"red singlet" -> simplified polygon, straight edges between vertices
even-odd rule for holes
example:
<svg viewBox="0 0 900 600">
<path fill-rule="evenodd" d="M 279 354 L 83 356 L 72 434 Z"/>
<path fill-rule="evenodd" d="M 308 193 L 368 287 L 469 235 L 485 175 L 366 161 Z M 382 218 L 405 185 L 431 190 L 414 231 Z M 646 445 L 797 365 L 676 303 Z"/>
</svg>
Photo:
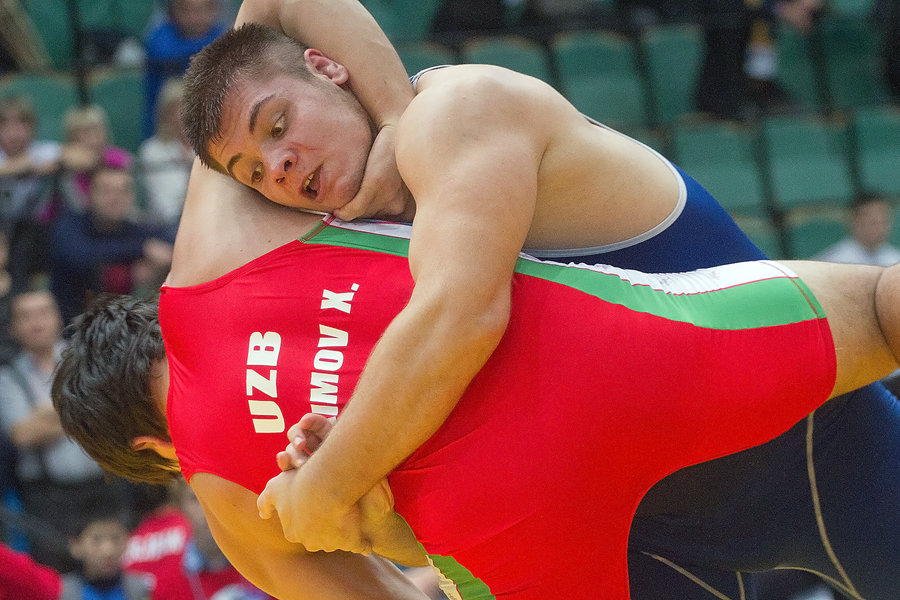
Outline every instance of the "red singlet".
<svg viewBox="0 0 900 600">
<path fill-rule="evenodd" d="M 826 319 L 805 285 L 779 265 L 760 261 L 677 275 L 650 275 L 608 267 L 567 267 L 521 258 L 514 281 L 512 318 L 503 340 L 440 430 L 389 477 L 397 507 L 442 573 L 453 581 L 450 598 L 503 598 L 513 600 L 625 600 L 627 596 L 627 539 L 632 515 L 646 489 L 676 469 L 750 447 L 777 436 L 824 402 L 836 378 L 834 350 Z M 205 285 L 163 289 L 159 312 L 170 365 L 169 425 L 185 477 L 201 472 L 215 474 L 259 493 L 277 470 L 273 456 L 285 446 L 285 430 L 309 410 L 334 416 L 346 404 L 370 351 L 390 321 L 404 307 L 413 287 L 406 259 L 408 228 L 384 224 L 351 225 L 328 219 L 313 232 Z"/>
</svg>

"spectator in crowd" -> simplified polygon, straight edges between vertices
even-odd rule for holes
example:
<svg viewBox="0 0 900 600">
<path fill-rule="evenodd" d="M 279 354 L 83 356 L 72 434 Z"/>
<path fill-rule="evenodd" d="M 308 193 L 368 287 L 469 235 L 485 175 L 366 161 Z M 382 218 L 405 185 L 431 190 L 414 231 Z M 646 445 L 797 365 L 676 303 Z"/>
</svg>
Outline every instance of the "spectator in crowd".
<svg viewBox="0 0 900 600">
<path fill-rule="evenodd" d="M 57 538 L 32 535 L 29 540 L 31 554 L 37 560 L 62 573 L 74 567 L 65 546 L 64 539 L 73 518 L 89 506 L 109 500 L 111 489 L 106 485 L 100 467 L 82 452 L 76 444 L 64 435 L 50 400 L 50 385 L 52 374 L 64 344 L 61 334 L 63 322 L 53 297 L 47 290 L 23 292 L 12 299 L 11 331 L 21 346 L 21 351 L 8 365 L 0 368 L 0 424 L 17 448 L 18 457 L 16 467 L 19 493 L 25 514 L 38 520 L 58 534 Z"/>
<path fill-rule="evenodd" d="M 220 594 L 232 600 L 271 600 L 269 596 L 248 582 L 227 559 L 214 540 L 199 501 L 189 486 L 182 480 L 175 484 L 174 491 L 178 505 L 191 524 L 192 536 L 187 546 L 182 564 L 184 580 L 188 587 L 185 591 L 194 590 L 194 596 L 184 596 L 185 600 L 196 597 L 207 598 L 215 598 Z"/>
<path fill-rule="evenodd" d="M 775 0 L 768 2 L 749 0 L 703 0 L 697 4 L 697 15 L 704 30 L 705 47 L 703 61 L 696 88 L 695 103 L 697 110 L 719 118 L 745 120 L 755 115 L 756 110 L 751 103 L 749 93 L 749 84 L 745 68 L 753 25 L 758 18 L 784 22 L 802 32 L 808 32 L 811 28 L 815 17 L 822 8 L 822 0 Z"/>
<path fill-rule="evenodd" d="M 50 233 L 51 261 L 50 283 L 61 309 L 65 322 L 83 310 L 94 295 L 104 292 L 131 293 L 156 289 L 164 277 L 171 259 L 172 237 L 160 226 L 136 222 L 133 218 L 136 213 L 136 199 L 134 178 L 129 171 L 105 166 L 94 170 L 90 185 L 90 200 L 87 212 L 64 211 L 54 223 Z"/>
<path fill-rule="evenodd" d="M 846 263 L 868 264 L 880 266 L 889 266 L 900 262 L 900 249 L 889 242 L 889 238 L 893 227 L 893 206 L 887 198 L 876 194 L 864 193 L 855 197 L 851 205 L 849 231 L 847 236 L 815 256 L 815 260 Z"/>
<path fill-rule="evenodd" d="M 60 576 L 53 569 L 35 562 L 28 554 L 15 551 L 5 544 L 0 543 L 0 600 L 59 600 L 61 585 Z"/>
<path fill-rule="evenodd" d="M 181 98 L 183 94 L 183 85 L 179 78 L 167 80 L 161 91 L 157 106 L 158 114 L 157 128 L 155 134 L 143 142 L 138 151 L 138 160 L 139 170 L 146 196 L 148 216 L 153 220 L 170 226 L 175 227 L 181 212 L 194 155 L 193 151 L 183 137 L 179 109 Z"/>
<path fill-rule="evenodd" d="M 67 172 L 62 191 L 65 197 L 65 205 L 77 211 L 83 210 L 89 202 L 91 175 L 94 170 L 100 167 L 110 167 L 120 169 L 130 168 L 132 163 L 132 154 L 126 150 L 112 145 L 109 139 L 109 127 L 107 115 L 101 107 L 93 105 L 70 108 L 64 116 L 64 129 L 65 143 L 62 153 L 62 165 Z"/>
<path fill-rule="evenodd" d="M 181 76 L 187 68 L 191 56 L 217 37 L 227 28 L 222 18 L 221 0 L 167 0 L 168 19 L 148 34 L 145 45 L 146 54 L 145 63 L 145 95 L 147 104 L 145 109 L 144 136 L 149 138 L 156 129 L 157 101 L 161 88 L 168 78 Z"/>
<path fill-rule="evenodd" d="M 131 533 L 123 559 L 123 567 L 126 572 L 141 574 L 150 583 L 152 600 L 194 600 L 189 590 L 184 596 L 185 584 L 181 566 L 191 533 L 191 524 L 175 503 L 170 486 L 142 484 L 133 488 L 133 506 L 138 513 L 139 521 L 137 527 Z"/>
<path fill-rule="evenodd" d="M 12 251 L 9 268 L 17 288 L 28 287 L 28 278 L 35 273 L 46 270 L 46 213 L 53 197 L 62 144 L 52 141 L 35 139 L 37 116 L 31 104 L 24 96 L 12 95 L 0 99 L 0 227 L 9 240 Z"/>
<path fill-rule="evenodd" d="M 122 567 L 122 558 L 126 548 L 129 532 L 126 519 L 113 502 L 99 503 L 81 515 L 69 539 L 69 546 L 72 557 L 80 563 L 80 569 L 63 575 L 61 600 L 147 600 L 149 592 L 147 580 L 141 576 L 124 573 Z"/>
<path fill-rule="evenodd" d="M 7 235 L 0 229 L 0 364 L 5 364 L 9 362 L 18 350 L 18 344 L 10 331 L 10 302 L 14 293 L 13 278 L 8 268 L 10 251 Z"/>
<path fill-rule="evenodd" d="M 881 23 L 883 28 L 883 46 L 882 50 L 883 72 L 884 78 L 888 88 L 893 97 L 895 102 L 900 102 L 900 0 L 876 0 L 874 8 L 874 15 L 876 22 Z"/>
</svg>

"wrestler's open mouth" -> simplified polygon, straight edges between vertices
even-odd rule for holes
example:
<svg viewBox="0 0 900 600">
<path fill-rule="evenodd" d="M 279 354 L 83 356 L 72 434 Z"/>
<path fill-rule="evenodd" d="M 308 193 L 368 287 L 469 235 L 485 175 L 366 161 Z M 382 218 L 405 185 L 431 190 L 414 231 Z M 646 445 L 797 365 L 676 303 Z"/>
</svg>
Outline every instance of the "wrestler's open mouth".
<svg viewBox="0 0 900 600">
<path fill-rule="evenodd" d="M 304 194 L 314 197 L 316 197 L 319 186 L 319 175 L 321 168 L 320 167 L 308 175 L 309 176 L 305 179 L 301 189 Z"/>
</svg>

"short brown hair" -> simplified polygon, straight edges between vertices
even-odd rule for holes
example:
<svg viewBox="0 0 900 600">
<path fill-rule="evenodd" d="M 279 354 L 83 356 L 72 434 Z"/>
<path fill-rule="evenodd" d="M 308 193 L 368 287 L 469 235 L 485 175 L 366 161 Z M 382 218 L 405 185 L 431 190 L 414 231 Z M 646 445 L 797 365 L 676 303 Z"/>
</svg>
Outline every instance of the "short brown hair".
<svg viewBox="0 0 900 600">
<path fill-rule="evenodd" d="M 37 121 L 36 113 L 33 106 L 27 97 L 17 94 L 10 94 L 0 98 L 0 124 L 7 120 L 11 114 L 17 115 L 21 119 L 32 127 L 36 127 Z"/>
<path fill-rule="evenodd" d="M 194 56 L 184 78 L 184 95 L 181 106 L 181 116 L 186 138 L 203 164 L 224 173 L 225 169 L 212 158 L 209 151 L 210 144 L 218 139 L 222 123 L 222 115 L 228 94 L 238 82 L 259 80 L 279 74 L 291 74 L 312 82 L 312 75 L 306 66 L 303 57 L 306 46 L 266 26 L 252 23 L 247 23 L 238 28 L 229 30 Z"/>
<path fill-rule="evenodd" d="M 102 295 L 84 313 L 75 318 L 69 327 L 70 339 L 54 375 L 51 396 L 65 432 L 107 471 L 131 480 L 149 483 L 164 483 L 179 476 L 175 462 L 164 458 L 151 449 L 135 450 L 131 444 L 135 438 L 147 435 L 170 441 L 166 420 L 153 398 L 150 389 L 150 370 L 153 363 L 166 357 L 158 317 L 157 299 L 140 299 L 127 296 Z"/>
</svg>

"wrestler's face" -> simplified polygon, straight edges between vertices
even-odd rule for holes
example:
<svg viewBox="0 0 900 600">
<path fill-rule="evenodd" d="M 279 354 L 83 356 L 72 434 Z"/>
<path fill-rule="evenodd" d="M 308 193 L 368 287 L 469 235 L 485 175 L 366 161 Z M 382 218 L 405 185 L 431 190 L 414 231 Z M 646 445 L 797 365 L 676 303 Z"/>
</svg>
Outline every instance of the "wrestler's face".
<svg viewBox="0 0 900 600">
<path fill-rule="evenodd" d="M 222 129 L 217 140 L 210 144 L 210 154 L 234 179 L 255 189 L 274 202 L 293 207 L 329 212 L 348 203 L 358 191 L 373 138 L 371 121 L 354 96 L 340 86 L 348 80 L 346 69 L 315 50 L 306 50 L 304 58 L 313 75 L 313 81 L 305 81 L 294 75 L 279 75 L 262 82 L 249 80 L 238 84 L 228 94 L 222 115 Z"/>
</svg>

